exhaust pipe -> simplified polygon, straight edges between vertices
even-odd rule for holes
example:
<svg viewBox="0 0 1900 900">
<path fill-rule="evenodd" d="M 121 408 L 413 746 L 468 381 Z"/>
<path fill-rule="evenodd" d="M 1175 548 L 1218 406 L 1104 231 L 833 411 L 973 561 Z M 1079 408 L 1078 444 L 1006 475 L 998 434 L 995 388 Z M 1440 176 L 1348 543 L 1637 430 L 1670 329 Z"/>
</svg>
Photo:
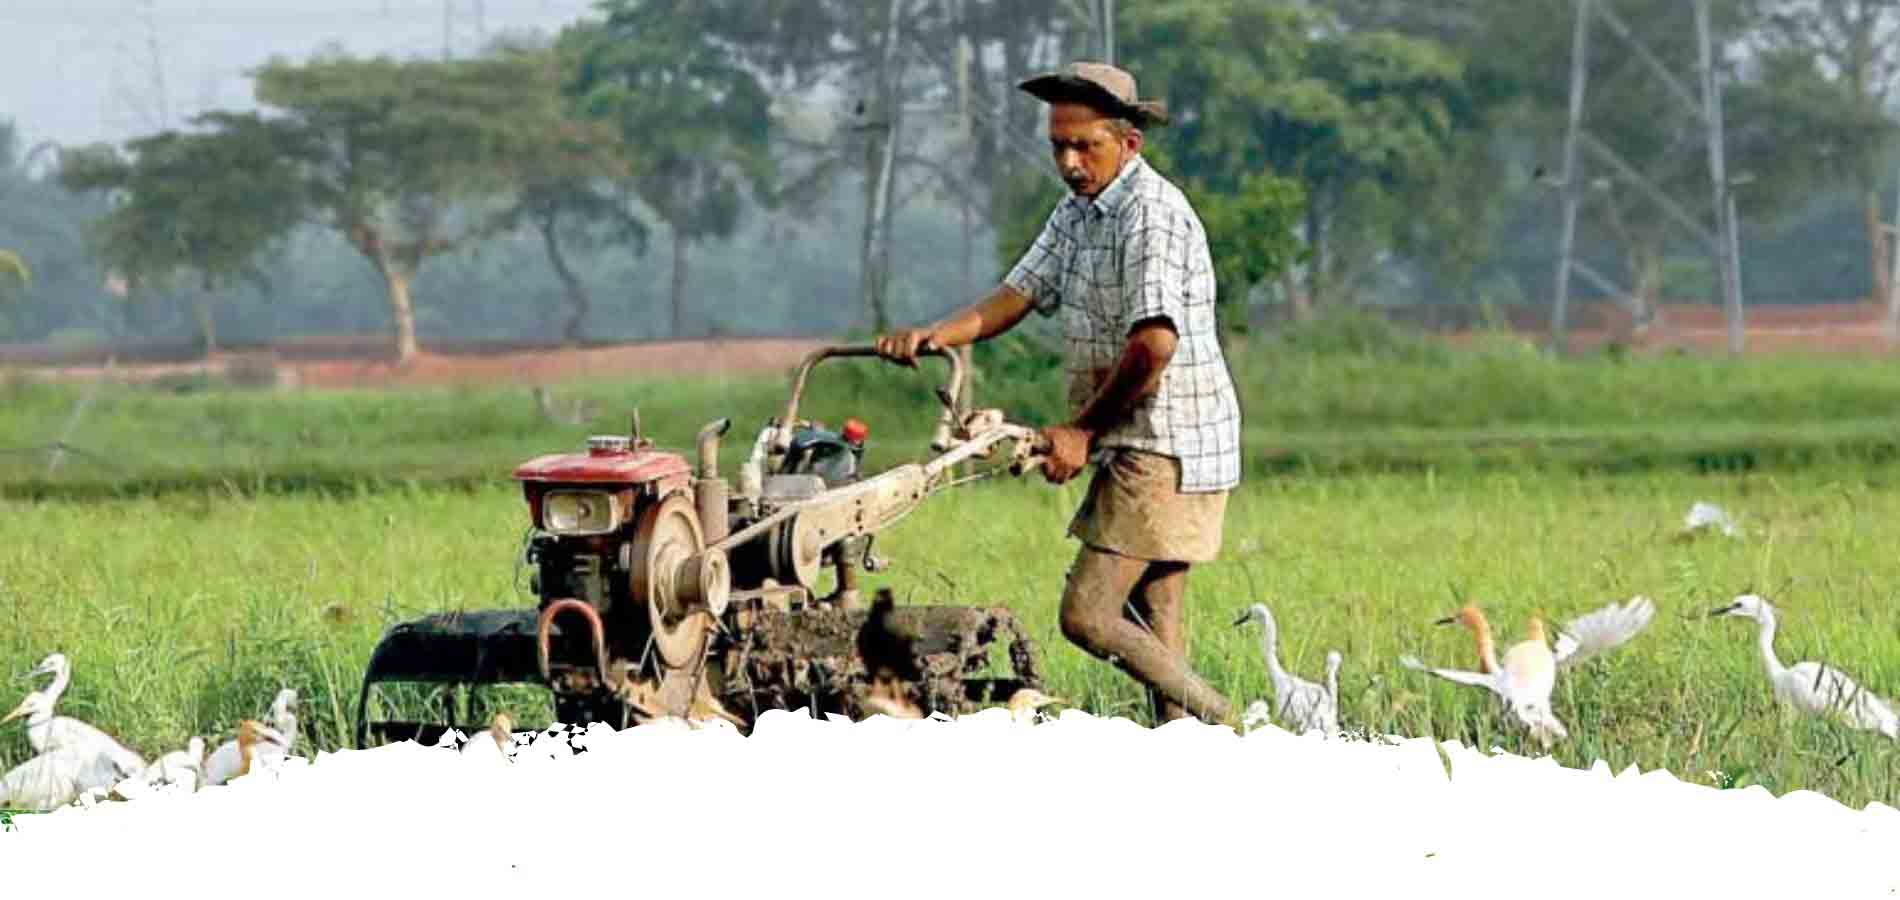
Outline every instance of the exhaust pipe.
<svg viewBox="0 0 1900 900">
<path fill-rule="evenodd" d="M 711 545 L 725 539 L 729 531 L 728 484 L 718 473 L 718 450 L 720 439 L 730 427 L 730 418 L 721 418 L 702 427 L 697 437 L 698 469 L 695 496 L 696 511 L 706 545 Z"/>
<path fill-rule="evenodd" d="M 699 468 L 698 477 L 702 479 L 716 479 L 718 475 L 718 451 L 720 439 L 727 431 L 731 424 L 729 418 L 723 418 L 706 424 L 697 434 L 697 447 Z"/>
</svg>

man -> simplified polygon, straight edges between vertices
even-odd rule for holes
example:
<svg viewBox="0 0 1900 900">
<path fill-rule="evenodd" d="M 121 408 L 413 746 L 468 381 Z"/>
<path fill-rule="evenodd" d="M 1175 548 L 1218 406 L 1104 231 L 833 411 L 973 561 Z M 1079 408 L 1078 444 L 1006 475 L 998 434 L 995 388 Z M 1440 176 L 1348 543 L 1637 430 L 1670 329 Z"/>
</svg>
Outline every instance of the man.
<svg viewBox="0 0 1900 900">
<path fill-rule="evenodd" d="M 1216 723 L 1230 719 L 1229 702 L 1188 668 L 1182 606 L 1188 568 L 1218 555 L 1228 492 L 1239 483 L 1239 408 L 1216 333 L 1214 277 L 1204 229 L 1182 193 L 1142 159 L 1143 128 L 1167 122 L 1165 105 L 1137 100 L 1134 78 L 1113 66 L 1077 62 L 1062 72 L 1028 80 L 1019 87 L 1049 104 L 1048 127 L 1055 163 L 1073 193 L 1057 204 L 1033 246 L 984 300 L 942 321 L 880 337 L 880 354 L 912 365 L 920 347 L 951 348 L 1007 333 L 1033 310 L 1045 316 L 1063 313 L 1073 419 L 1041 430 L 1052 447 L 1042 470 L 1050 483 L 1065 483 L 1094 458 L 1097 472 L 1068 532 L 1082 543 L 1068 577 L 1059 617 L 1063 636 L 1099 659 L 1106 659 L 1146 685 L 1163 721 L 1191 714 Z"/>
</svg>

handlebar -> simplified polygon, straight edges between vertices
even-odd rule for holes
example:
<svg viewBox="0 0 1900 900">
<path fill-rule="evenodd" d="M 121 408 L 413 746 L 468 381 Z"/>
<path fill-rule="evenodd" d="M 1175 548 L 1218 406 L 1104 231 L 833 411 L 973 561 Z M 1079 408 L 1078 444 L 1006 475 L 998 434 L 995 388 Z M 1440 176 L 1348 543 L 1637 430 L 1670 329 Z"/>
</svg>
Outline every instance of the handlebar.
<svg viewBox="0 0 1900 900">
<path fill-rule="evenodd" d="M 882 357 L 874 345 L 837 345 L 812 351 L 801 362 L 795 374 L 793 387 L 781 422 L 782 428 L 775 441 L 781 450 L 789 446 L 790 430 L 797 419 L 797 410 L 809 372 L 817 363 L 826 359 L 846 357 Z M 945 404 L 943 417 L 939 427 L 948 428 L 954 425 L 953 405 L 963 383 L 964 375 L 961 358 L 956 354 L 940 347 L 928 347 L 918 349 L 918 356 L 936 356 L 947 360 L 951 369 L 949 384 L 940 394 L 940 398 Z"/>
</svg>

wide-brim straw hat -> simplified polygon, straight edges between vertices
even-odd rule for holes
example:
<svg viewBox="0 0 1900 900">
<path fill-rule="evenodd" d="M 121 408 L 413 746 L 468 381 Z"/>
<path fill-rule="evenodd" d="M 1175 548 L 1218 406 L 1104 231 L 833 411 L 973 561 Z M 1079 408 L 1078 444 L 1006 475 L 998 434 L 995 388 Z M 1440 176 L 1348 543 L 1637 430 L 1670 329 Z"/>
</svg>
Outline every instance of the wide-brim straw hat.
<svg viewBox="0 0 1900 900">
<path fill-rule="evenodd" d="M 1019 83 L 1020 89 L 1046 102 L 1080 102 L 1100 110 L 1105 114 L 1128 119 L 1140 128 L 1167 124 L 1170 116 L 1163 101 L 1138 99 L 1136 80 L 1127 72 L 1114 66 L 1092 62 L 1074 62 L 1058 72 L 1044 74 Z"/>
</svg>

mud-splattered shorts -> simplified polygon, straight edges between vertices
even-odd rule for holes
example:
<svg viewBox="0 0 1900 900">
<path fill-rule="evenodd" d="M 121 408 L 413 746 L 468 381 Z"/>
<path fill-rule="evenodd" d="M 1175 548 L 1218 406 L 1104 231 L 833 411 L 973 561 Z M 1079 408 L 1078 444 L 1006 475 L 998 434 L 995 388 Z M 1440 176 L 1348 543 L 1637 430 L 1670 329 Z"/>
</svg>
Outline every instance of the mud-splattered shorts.
<svg viewBox="0 0 1900 900">
<path fill-rule="evenodd" d="M 1195 563 L 1215 560 L 1221 547 L 1228 492 L 1180 493 L 1180 464 L 1174 457 L 1116 447 L 1097 468 L 1087 494 L 1070 525 L 1069 534 L 1089 546 L 1135 559 Z"/>
</svg>

